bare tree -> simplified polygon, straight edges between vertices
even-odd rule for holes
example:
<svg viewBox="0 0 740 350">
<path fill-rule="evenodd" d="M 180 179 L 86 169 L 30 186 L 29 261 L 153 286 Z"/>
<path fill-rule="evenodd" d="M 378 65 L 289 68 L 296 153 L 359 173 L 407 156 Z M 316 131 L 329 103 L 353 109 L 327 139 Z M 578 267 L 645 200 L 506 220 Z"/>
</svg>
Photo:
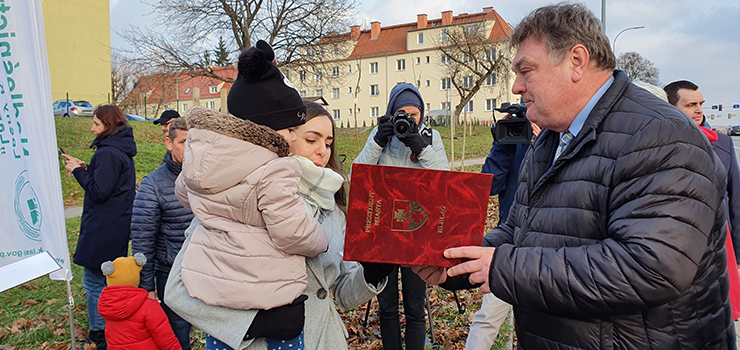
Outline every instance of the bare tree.
<svg viewBox="0 0 740 350">
<path fill-rule="evenodd" d="M 659 79 L 659 74 L 660 70 L 649 60 L 645 58 L 636 52 L 626 52 L 619 55 L 617 59 L 617 68 L 622 70 L 634 81 L 641 81 L 655 85 L 661 85 Z"/>
<path fill-rule="evenodd" d="M 223 35 L 228 46 L 235 47 L 240 52 L 252 46 L 252 40 L 262 39 L 273 45 L 280 65 L 308 59 L 301 56 L 301 47 L 315 44 L 328 32 L 336 31 L 347 27 L 353 11 L 356 7 L 358 0 L 162 0 L 149 4 L 159 19 L 156 24 L 161 30 L 157 32 L 132 27 L 120 34 L 132 45 L 143 60 L 163 71 L 188 70 L 194 75 L 206 76 L 228 82 L 232 82 L 233 78 L 219 76 L 200 59 L 204 48 L 197 43 L 206 43 Z"/>
<path fill-rule="evenodd" d="M 454 87 L 460 99 L 452 112 L 451 121 L 452 142 L 454 143 L 454 127 L 461 113 L 472 98 L 485 86 L 495 86 L 499 78 L 508 81 L 510 63 L 509 47 L 506 41 L 492 41 L 488 39 L 488 33 L 477 25 L 468 25 L 447 29 L 443 36 L 446 40 L 440 43 L 439 48 L 443 62 L 449 64 L 448 76 L 443 79 L 443 84 L 447 84 L 447 88 Z M 463 125 L 463 136 L 465 136 L 465 125 Z M 452 152 L 454 165 L 454 144 Z M 463 147 L 463 163 L 465 151 Z M 465 138 L 462 145 L 465 146 Z"/>
<path fill-rule="evenodd" d="M 138 64 L 137 61 L 124 56 L 116 52 L 112 52 L 111 57 L 111 102 L 118 104 L 128 97 L 128 95 L 145 72 Z"/>
</svg>

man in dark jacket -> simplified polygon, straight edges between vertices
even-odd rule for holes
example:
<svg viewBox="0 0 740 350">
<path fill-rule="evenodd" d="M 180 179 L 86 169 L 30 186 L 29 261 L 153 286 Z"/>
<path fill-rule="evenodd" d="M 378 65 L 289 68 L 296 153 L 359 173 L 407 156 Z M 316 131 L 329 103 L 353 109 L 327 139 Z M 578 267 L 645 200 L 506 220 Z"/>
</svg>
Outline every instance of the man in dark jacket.
<svg viewBox="0 0 740 350">
<path fill-rule="evenodd" d="M 134 202 L 131 225 L 133 253 L 143 253 L 147 258 L 147 262 L 141 271 L 139 287 L 149 291 L 149 298 L 164 300 L 165 285 L 173 262 L 181 248 L 185 238 L 184 233 L 193 218 L 193 214 L 179 203 L 174 192 L 175 181 L 181 170 L 185 142 L 187 138 L 188 128 L 184 118 L 178 118 L 169 124 L 168 136 L 165 141 L 168 151 L 163 164 L 153 172 L 143 178 Z M 189 337 L 191 325 L 172 311 L 163 301 L 161 305 L 165 312 L 175 334 L 183 349 L 191 349 Z"/>
<path fill-rule="evenodd" d="M 474 259 L 448 269 L 447 276 L 469 275 L 470 283 L 483 283 L 482 292 L 491 290 L 497 297 L 513 305 L 520 349 L 735 349 L 734 332 L 728 295 L 729 286 L 724 245 L 726 232 L 724 203 L 725 175 L 706 138 L 680 111 L 630 82 L 624 71 L 614 71 L 615 59 L 598 19 L 581 4 L 561 4 L 538 8 L 520 22 L 510 42 L 518 50 L 512 64 L 516 77 L 512 90 L 527 104 L 529 118 L 545 129 L 535 141 L 522 166 L 515 201 L 507 221 L 486 235 L 485 242 L 492 247 L 464 247 L 447 249 L 445 257 Z M 417 269 L 428 282 L 446 280 L 444 273 Z"/>
<path fill-rule="evenodd" d="M 711 143 L 713 149 L 721 161 L 726 170 L 727 180 L 728 220 L 733 248 L 734 248 L 736 261 L 740 267 L 740 258 L 737 253 L 740 248 L 740 169 L 738 165 L 733 142 L 730 136 L 722 134 L 717 134 L 717 140 Z M 704 102 L 704 98 L 697 85 L 685 80 L 672 82 L 663 88 L 668 98 L 668 102 L 687 114 L 698 126 L 709 128 L 704 115 L 702 106 Z"/>
</svg>

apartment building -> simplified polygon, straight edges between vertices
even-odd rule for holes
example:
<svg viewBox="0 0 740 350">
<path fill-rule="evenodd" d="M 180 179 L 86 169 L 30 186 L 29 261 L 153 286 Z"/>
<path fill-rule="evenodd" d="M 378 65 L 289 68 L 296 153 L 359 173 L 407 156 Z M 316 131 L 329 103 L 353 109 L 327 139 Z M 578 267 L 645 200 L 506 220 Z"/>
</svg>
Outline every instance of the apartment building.
<svg viewBox="0 0 740 350">
<path fill-rule="evenodd" d="M 474 30 L 500 50 L 506 50 L 513 28 L 491 7 L 485 7 L 481 13 L 453 15 L 452 11 L 441 12 L 441 18 L 428 19 L 426 14 L 419 14 L 415 22 L 382 27 L 380 22 L 371 22 L 369 30 L 362 30 L 359 25 L 350 27 L 349 33 L 330 33 L 315 46 L 301 48 L 303 60 L 282 69 L 299 92 L 303 98 L 323 96 L 329 104 L 328 108 L 337 124 L 354 126 L 355 117 L 359 126 L 375 124 L 375 118 L 385 114 L 389 92 L 395 84 L 410 83 L 416 85 L 423 96 L 427 113 L 432 110 L 452 110 L 462 100 L 451 80 L 464 79 L 466 85 L 473 76 L 456 77 L 451 67 L 450 58 L 441 51 L 441 47 L 447 45 L 448 35 L 456 29 Z M 468 120 L 492 120 L 493 107 L 505 102 L 517 103 L 518 99 L 509 90 L 514 77 L 510 74 L 492 74 L 486 78 L 480 89 L 464 107 Z"/>
</svg>

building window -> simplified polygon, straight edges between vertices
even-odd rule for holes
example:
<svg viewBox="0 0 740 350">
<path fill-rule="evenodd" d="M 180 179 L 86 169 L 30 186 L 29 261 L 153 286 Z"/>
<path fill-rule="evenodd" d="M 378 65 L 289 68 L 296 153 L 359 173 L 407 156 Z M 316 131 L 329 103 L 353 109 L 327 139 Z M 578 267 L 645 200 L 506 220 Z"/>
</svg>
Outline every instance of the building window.
<svg viewBox="0 0 740 350">
<path fill-rule="evenodd" d="M 302 71 L 299 71 L 299 80 L 301 81 L 305 81 L 306 73 L 304 70 L 300 70 Z"/>
<path fill-rule="evenodd" d="M 371 117 L 378 117 L 379 115 L 379 108 L 377 107 L 371 107 Z"/>
<path fill-rule="evenodd" d="M 464 76 L 463 86 L 464 88 L 468 88 L 468 89 L 472 87 L 473 83 L 473 76 L 466 76 L 465 78 Z"/>
<path fill-rule="evenodd" d="M 308 48 L 307 50 L 307 54 L 309 58 L 313 58 L 315 54 L 315 52 L 313 48 Z"/>
<path fill-rule="evenodd" d="M 212 85 L 214 86 L 209 86 L 209 92 L 210 94 L 214 94 L 218 93 L 218 86 L 216 85 Z"/>
<path fill-rule="evenodd" d="M 332 98 L 335 99 L 339 99 L 340 97 L 340 89 L 338 88 L 333 88 L 332 91 Z"/>
<path fill-rule="evenodd" d="M 420 86 L 420 80 L 417 80 L 416 85 L 417 88 L 421 87 Z"/>
<path fill-rule="evenodd" d="M 370 65 L 370 74 L 377 74 L 378 72 L 378 63 L 376 62 L 371 62 Z"/>
<path fill-rule="evenodd" d="M 348 72 L 348 73 L 352 73 L 352 71 L 351 64 L 349 64 L 348 66 L 347 64 Z"/>
<path fill-rule="evenodd" d="M 451 82 L 450 78 L 443 78 L 441 81 L 441 90 L 450 90 L 451 86 Z"/>
<path fill-rule="evenodd" d="M 497 77 L 496 78 L 496 73 L 492 73 L 492 74 L 486 77 L 486 85 L 488 86 L 492 86 L 496 85 Z"/>
<path fill-rule="evenodd" d="M 486 111 L 493 111 L 497 104 L 496 101 L 495 97 L 494 99 L 486 99 Z"/>
<path fill-rule="evenodd" d="M 352 87 L 348 87 L 348 93 L 351 94 L 352 94 Z"/>
<path fill-rule="evenodd" d="M 464 26 L 464 30 L 466 31 L 467 35 L 474 35 L 478 34 L 480 29 L 479 25 L 475 24 L 472 25 Z"/>
<path fill-rule="evenodd" d="M 397 71 L 405 71 L 405 59 L 400 59 L 398 60 L 397 61 Z"/>
<path fill-rule="evenodd" d="M 377 84 L 370 86 L 370 95 L 373 96 L 378 96 L 379 94 L 379 89 Z"/>
<path fill-rule="evenodd" d="M 440 34 L 440 41 L 442 42 L 446 42 L 448 39 L 448 34 L 446 29 L 442 29 L 441 33 Z"/>
<path fill-rule="evenodd" d="M 315 89 L 315 96 L 318 97 L 322 97 L 323 95 L 323 91 L 321 89 L 317 89 L 316 91 Z"/>
<path fill-rule="evenodd" d="M 360 71 L 360 66 L 361 65 L 357 64 L 356 65 L 355 71 Z"/>
<path fill-rule="evenodd" d="M 339 77 L 339 68 L 337 65 L 336 67 L 332 67 L 332 77 L 336 78 Z"/>
<path fill-rule="evenodd" d="M 430 62 L 430 56 L 426 56 L 426 64 L 429 64 Z"/>
<path fill-rule="evenodd" d="M 416 57 L 416 64 L 419 65 L 421 64 L 421 59 L 420 57 Z"/>
<path fill-rule="evenodd" d="M 441 57 L 441 62 L 444 64 L 449 64 L 450 62 L 450 57 L 448 55 L 444 54 L 442 54 Z"/>
<path fill-rule="evenodd" d="M 208 101 L 207 104 L 207 108 L 214 109 L 215 109 L 215 101 Z"/>
<path fill-rule="evenodd" d="M 354 110 L 351 108 L 349 108 L 348 111 L 348 115 L 351 116 L 353 115 L 352 111 Z"/>
<path fill-rule="evenodd" d="M 426 110 L 427 112 L 431 110 L 430 103 L 426 103 Z"/>
<path fill-rule="evenodd" d="M 429 87 L 430 85 L 430 80 L 426 80 L 426 87 Z"/>
<path fill-rule="evenodd" d="M 495 61 L 496 59 L 496 48 L 491 48 L 486 50 L 486 54 L 488 62 L 489 61 Z"/>
<path fill-rule="evenodd" d="M 340 110 L 338 109 L 333 109 L 333 119 L 338 121 L 339 119 L 340 121 Z"/>
<path fill-rule="evenodd" d="M 473 112 L 473 100 L 471 100 L 465 105 L 464 110 L 464 112 Z"/>
<path fill-rule="evenodd" d="M 305 90 L 301 90 L 299 93 L 299 94 L 301 98 L 305 98 L 307 95 L 306 96 L 306 92 Z"/>
<path fill-rule="evenodd" d="M 336 43 L 333 47 L 334 51 L 334 55 L 339 55 L 339 47 Z"/>
<path fill-rule="evenodd" d="M 417 36 L 417 44 L 423 44 L 424 42 L 424 38 L 423 33 L 418 33 Z"/>
<path fill-rule="evenodd" d="M 187 111 L 188 107 L 188 104 L 187 103 L 183 103 L 182 106 L 182 110 L 183 112 Z"/>
<path fill-rule="evenodd" d="M 315 80 L 322 80 L 323 74 L 323 70 L 321 68 L 317 68 L 315 74 Z"/>
<path fill-rule="evenodd" d="M 464 56 L 464 61 L 465 63 L 469 63 L 472 62 L 472 57 L 471 55 L 466 53 Z"/>
<path fill-rule="evenodd" d="M 444 110 L 450 111 L 451 109 L 451 102 L 442 102 L 441 105 L 441 109 Z"/>
<path fill-rule="evenodd" d="M 360 109 L 358 106 L 356 112 L 358 114 L 360 113 Z"/>
</svg>

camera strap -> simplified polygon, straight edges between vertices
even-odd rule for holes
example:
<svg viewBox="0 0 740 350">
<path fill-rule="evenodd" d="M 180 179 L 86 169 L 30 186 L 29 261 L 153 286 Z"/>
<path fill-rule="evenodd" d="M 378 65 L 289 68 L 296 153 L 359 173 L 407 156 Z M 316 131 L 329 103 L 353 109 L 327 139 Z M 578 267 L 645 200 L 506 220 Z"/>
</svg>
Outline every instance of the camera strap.
<svg viewBox="0 0 740 350">
<path fill-rule="evenodd" d="M 422 127 L 419 133 L 425 143 L 429 145 L 432 145 L 432 128 L 427 125 L 422 125 Z"/>
</svg>

